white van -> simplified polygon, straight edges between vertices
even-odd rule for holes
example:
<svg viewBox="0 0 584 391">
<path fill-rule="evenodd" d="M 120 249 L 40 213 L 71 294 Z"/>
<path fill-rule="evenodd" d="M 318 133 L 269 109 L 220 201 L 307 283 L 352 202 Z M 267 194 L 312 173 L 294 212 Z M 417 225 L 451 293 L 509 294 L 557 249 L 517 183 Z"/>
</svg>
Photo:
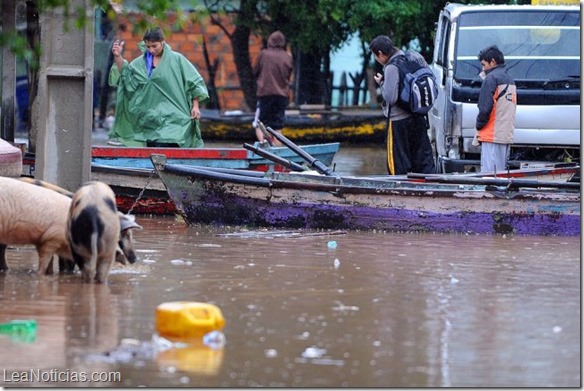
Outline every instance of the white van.
<svg viewBox="0 0 584 391">
<path fill-rule="evenodd" d="M 479 77 L 481 66 L 477 56 L 482 49 L 491 45 L 497 45 L 504 55 L 507 71 L 514 79 L 517 86 L 518 103 L 516 118 L 516 129 L 509 162 L 512 167 L 531 162 L 556 162 L 579 161 L 580 151 L 580 6 L 532 5 L 473 5 L 447 4 L 440 14 L 436 33 L 433 60 L 431 67 L 437 78 L 440 90 L 438 98 L 428 117 L 430 125 L 429 134 L 435 144 L 437 167 L 441 172 L 464 171 L 480 163 L 480 148 L 472 145 L 475 129 L 478 97 L 482 81 Z"/>
</svg>

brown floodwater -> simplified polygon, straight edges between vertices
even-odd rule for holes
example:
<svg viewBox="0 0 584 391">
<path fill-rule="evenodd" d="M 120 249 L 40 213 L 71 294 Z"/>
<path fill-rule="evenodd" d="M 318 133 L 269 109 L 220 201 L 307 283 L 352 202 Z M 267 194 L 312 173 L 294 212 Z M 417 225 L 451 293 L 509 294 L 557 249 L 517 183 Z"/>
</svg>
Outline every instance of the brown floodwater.
<svg viewBox="0 0 584 391">
<path fill-rule="evenodd" d="M 144 229 L 134 233 L 140 261 L 133 265 L 113 267 L 107 285 L 82 285 L 80 275 L 36 276 L 37 256 L 33 247 L 9 247 L 7 254 L 10 271 L 0 275 L 0 323 L 16 319 L 36 319 L 37 334 L 0 334 L 0 386 L 223 387 L 577 387 L 581 386 L 581 277 L 580 238 L 436 234 L 373 232 L 283 231 L 236 227 L 188 226 L 174 217 L 137 216 Z M 212 349 L 202 344 L 169 348 L 156 339 L 155 312 L 159 304 L 172 301 L 199 301 L 219 305 L 226 320 L 224 348 Z M 335 159 L 337 173 L 364 175 L 385 173 L 384 147 L 359 146 L 352 148 L 343 147 Z"/>
<path fill-rule="evenodd" d="M 82 285 L 80 275 L 57 275 L 40 278 L 33 273 L 37 260 L 34 248 L 8 248 L 10 271 L 0 277 L 1 322 L 17 319 L 35 319 L 38 323 L 36 338 L 28 341 L 0 334 L 0 378 L 4 386 L 55 385 L 59 386 L 246 387 L 252 386 L 327 387 L 578 387 L 581 381 L 580 238 L 311 231 L 281 232 L 230 227 L 188 226 L 174 218 L 137 217 L 144 230 L 135 232 L 136 244 L 141 260 L 134 265 L 114 267 L 107 285 Z M 224 349 L 214 350 L 202 346 L 143 353 L 135 346 L 148 350 L 155 332 L 155 309 L 160 303 L 180 300 L 210 302 L 220 307 L 226 320 Z M 33 371 L 44 374 L 44 380 L 14 381 L 14 376 Z M 75 382 L 76 375 L 97 373 L 102 381 Z M 128 356 L 117 347 L 131 338 L 136 349 Z M 51 372 L 62 377 L 50 378 Z"/>
</svg>

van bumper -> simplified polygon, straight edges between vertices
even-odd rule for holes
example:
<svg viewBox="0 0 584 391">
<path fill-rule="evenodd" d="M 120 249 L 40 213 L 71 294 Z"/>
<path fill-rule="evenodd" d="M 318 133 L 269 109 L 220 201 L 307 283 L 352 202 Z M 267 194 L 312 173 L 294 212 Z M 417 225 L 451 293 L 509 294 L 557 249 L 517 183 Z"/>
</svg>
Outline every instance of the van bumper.
<svg viewBox="0 0 584 391">
<path fill-rule="evenodd" d="M 438 156 L 437 166 L 438 166 L 440 171 L 444 173 L 460 173 L 472 171 L 480 171 L 480 160 L 466 159 L 454 159 L 442 156 Z"/>
</svg>

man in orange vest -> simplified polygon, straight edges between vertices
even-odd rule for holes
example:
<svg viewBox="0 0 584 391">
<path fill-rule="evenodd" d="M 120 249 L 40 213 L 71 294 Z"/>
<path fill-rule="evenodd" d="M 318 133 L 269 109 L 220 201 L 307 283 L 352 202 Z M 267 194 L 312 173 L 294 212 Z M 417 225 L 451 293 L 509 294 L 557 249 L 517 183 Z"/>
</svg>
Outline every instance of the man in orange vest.
<svg viewBox="0 0 584 391">
<path fill-rule="evenodd" d="M 503 53 L 495 46 L 491 46 L 484 49 L 478 54 L 478 58 L 481 63 L 483 71 L 480 75 L 483 81 L 479 96 L 478 105 L 479 112 L 476 119 L 477 138 L 481 145 L 481 172 L 500 172 L 506 170 L 510 147 L 513 142 L 517 101 L 516 86 L 514 80 L 507 74 Z"/>
</svg>

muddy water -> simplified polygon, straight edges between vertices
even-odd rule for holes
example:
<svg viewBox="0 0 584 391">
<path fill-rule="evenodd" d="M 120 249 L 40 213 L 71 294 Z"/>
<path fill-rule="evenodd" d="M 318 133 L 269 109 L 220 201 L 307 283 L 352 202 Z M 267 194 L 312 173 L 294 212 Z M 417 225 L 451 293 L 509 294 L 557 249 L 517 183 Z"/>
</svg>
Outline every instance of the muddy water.
<svg viewBox="0 0 584 391">
<path fill-rule="evenodd" d="M 4 386 L 56 385 L 61 386 L 246 387 L 250 386 L 357 387 L 549 387 L 579 387 L 581 381 L 580 249 L 580 238 L 478 236 L 357 232 L 329 234 L 301 231 L 284 234 L 235 228 L 188 227 L 174 218 L 137 218 L 145 229 L 135 233 L 141 262 L 112 270 L 108 286 L 81 284 L 79 275 L 38 277 L 33 273 L 38 258 L 32 248 L 8 248 L 10 272 L 0 277 L 1 322 L 16 319 L 37 319 L 37 336 L 32 342 L 0 334 L 0 380 Z M 120 355 L 118 346 L 127 339 L 147 350 L 155 330 L 155 309 L 158 304 L 178 300 L 210 302 L 220 306 L 226 319 L 224 349 L 215 351 L 204 346 Z M 14 374 L 35 370 L 43 372 L 46 379 L 14 382 Z M 100 374 L 102 381 L 74 381 L 82 374 Z M 51 372 L 62 376 L 58 379 L 49 378 Z M 328 248 L 336 240 L 337 248 Z"/>
</svg>

